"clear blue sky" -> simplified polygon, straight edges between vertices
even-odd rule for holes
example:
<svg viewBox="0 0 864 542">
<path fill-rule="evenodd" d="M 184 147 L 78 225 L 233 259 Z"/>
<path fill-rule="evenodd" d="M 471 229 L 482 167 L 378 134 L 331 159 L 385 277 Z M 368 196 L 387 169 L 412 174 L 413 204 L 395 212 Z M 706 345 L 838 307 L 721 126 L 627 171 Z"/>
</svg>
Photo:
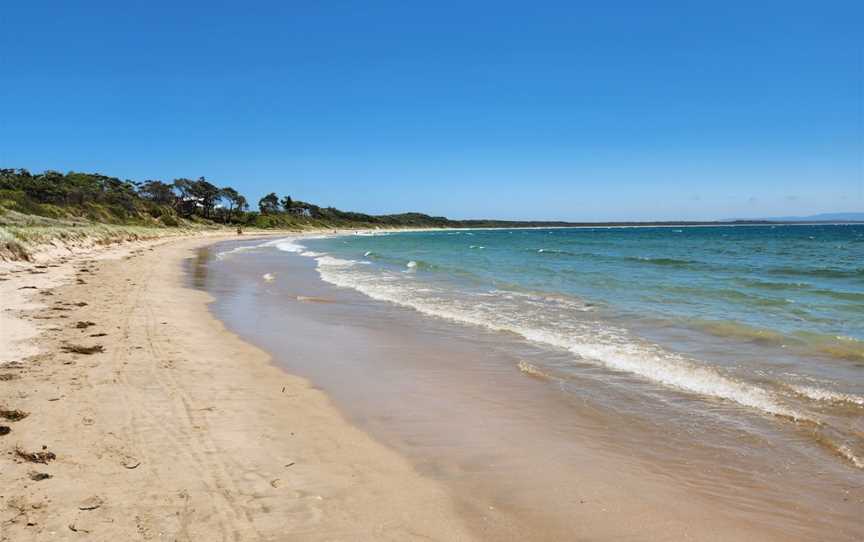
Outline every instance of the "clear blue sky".
<svg viewBox="0 0 864 542">
<path fill-rule="evenodd" d="M 501 2 L 192 2 L 44 1 L 4 2 L 0 21 L 0 166 L 100 172 L 134 180 L 205 176 L 216 184 L 234 186 L 253 200 L 271 190 L 324 205 L 376 213 L 414 210 L 457 217 L 582 220 L 752 217 L 864 210 L 862 190 L 864 2 Z"/>
</svg>

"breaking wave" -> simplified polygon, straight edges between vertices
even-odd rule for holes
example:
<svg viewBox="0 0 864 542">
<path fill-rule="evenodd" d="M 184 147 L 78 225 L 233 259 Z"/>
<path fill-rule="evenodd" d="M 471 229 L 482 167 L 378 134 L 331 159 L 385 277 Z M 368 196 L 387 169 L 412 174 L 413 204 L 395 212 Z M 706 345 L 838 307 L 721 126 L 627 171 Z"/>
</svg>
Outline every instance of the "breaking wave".
<svg viewBox="0 0 864 542">
<path fill-rule="evenodd" d="M 682 391 L 730 401 L 771 414 L 795 420 L 804 420 L 808 417 L 785 405 L 770 391 L 760 386 L 740 381 L 725 375 L 718 370 L 634 337 L 622 329 L 595 321 L 557 328 L 547 320 L 548 327 L 536 325 L 544 319 L 529 307 L 503 303 L 499 295 L 490 302 L 484 302 L 470 296 L 452 297 L 428 295 L 429 288 L 420 289 L 391 277 L 328 266 L 318 266 L 319 273 L 325 281 L 337 286 L 355 289 L 372 298 L 412 308 L 425 314 L 458 322 L 516 334 L 530 341 L 568 350 L 586 362 L 601 365 L 609 369 L 629 373 L 667 387 Z"/>
</svg>

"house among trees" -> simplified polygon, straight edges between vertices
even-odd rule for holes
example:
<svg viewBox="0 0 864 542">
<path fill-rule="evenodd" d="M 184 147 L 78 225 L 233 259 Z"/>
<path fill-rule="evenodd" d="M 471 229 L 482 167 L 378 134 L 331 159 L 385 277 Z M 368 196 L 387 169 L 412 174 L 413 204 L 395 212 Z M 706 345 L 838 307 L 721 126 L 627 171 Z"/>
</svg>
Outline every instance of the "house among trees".
<svg viewBox="0 0 864 542">
<path fill-rule="evenodd" d="M 310 209 L 305 207 L 295 207 L 288 208 L 289 213 L 300 218 L 311 218 L 312 214 Z"/>
</svg>

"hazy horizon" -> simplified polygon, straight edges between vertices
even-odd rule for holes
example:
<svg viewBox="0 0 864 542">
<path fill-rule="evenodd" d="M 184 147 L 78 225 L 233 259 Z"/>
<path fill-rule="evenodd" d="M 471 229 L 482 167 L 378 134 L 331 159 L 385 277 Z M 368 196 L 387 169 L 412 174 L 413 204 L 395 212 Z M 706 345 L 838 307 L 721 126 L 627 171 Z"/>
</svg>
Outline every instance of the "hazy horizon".
<svg viewBox="0 0 864 542">
<path fill-rule="evenodd" d="M 415 211 L 454 218 L 585 221 L 714 220 L 864 211 L 864 131 L 861 21 L 864 9 L 860 3 L 836 2 L 816 8 L 796 3 L 725 3 L 721 9 L 678 2 L 599 7 L 547 2 L 525 10 L 515 4 L 485 3 L 412 6 L 389 1 L 360 7 L 266 3 L 245 7 L 193 2 L 181 6 L 157 1 L 145 5 L 21 3 L 7 6 L 3 36 L 0 162 L 2 167 L 88 171 L 137 180 L 204 176 L 220 186 L 230 185 L 244 193 L 252 204 L 269 191 L 326 206 L 375 214 Z"/>
</svg>

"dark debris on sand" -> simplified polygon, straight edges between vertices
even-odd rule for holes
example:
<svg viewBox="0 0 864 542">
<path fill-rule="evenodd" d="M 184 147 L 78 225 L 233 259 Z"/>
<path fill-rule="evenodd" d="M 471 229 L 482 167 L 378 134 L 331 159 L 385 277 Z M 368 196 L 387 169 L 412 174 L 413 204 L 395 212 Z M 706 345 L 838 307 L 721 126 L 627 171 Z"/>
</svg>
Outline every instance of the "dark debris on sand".
<svg viewBox="0 0 864 542">
<path fill-rule="evenodd" d="M 29 416 L 29 413 L 21 410 L 9 410 L 0 408 L 0 417 L 8 421 L 16 422 L 21 420 Z"/>
<path fill-rule="evenodd" d="M 52 478 L 51 474 L 40 472 L 34 471 L 30 471 L 28 474 L 29 478 L 34 481 L 40 481 Z"/>
<path fill-rule="evenodd" d="M 70 353 L 74 353 L 86 355 L 91 355 L 97 353 L 103 353 L 105 348 L 101 345 L 88 346 L 78 345 L 63 345 L 62 348 L 63 352 Z"/>
<path fill-rule="evenodd" d="M 34 452 L 27 452 L 19 447 L 14 448 L 16 456 L 28 462 L 45 464 L 56 459 L 56 454 L 47 450 L 47 446 L 43 446 L 42 451 Z"/>
</svg>

